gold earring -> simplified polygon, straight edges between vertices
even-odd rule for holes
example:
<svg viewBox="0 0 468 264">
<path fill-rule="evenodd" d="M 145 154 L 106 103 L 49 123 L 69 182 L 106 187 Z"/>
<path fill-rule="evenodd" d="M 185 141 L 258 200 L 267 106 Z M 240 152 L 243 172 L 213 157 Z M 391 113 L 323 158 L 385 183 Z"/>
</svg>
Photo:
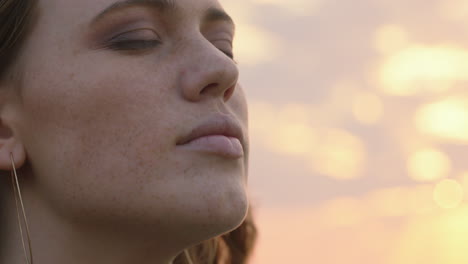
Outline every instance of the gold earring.
<svg viewBox="0 0 468 264">
<path fill-rule="evenodd" d="M 189 255 L 187 248 L 185 251 L 184 249 L 185 256 L 189 264 L 193 264 L 193 262 L 190 256 L 190 253 Z"/>
<path fill-rule="evenodd" d="M 22 196 L 20 190 L 19 183 L 13 158 L 13 155 L 10 151 L 10 157 L 12 165 L 13 171 L 11 172 L 11 176 L 13 188 L 13 190 L 15 198 L 15 202 L 20 233 L 24 252 L 26 261 L 26 263 L 31 264 L 33 264 L 33 258 L 31 246 L 30 235 L 28 224 L 25 212 L 24 205 L 22 200 Z M 26 229 L 29 251 L 29 259 L 27 255 L 22 228 L 22 227 L 18 205 L 18 202 L 17 193 L 19 198 L 20 204 L 22 208 L 22 212 Z"/>
</svg>

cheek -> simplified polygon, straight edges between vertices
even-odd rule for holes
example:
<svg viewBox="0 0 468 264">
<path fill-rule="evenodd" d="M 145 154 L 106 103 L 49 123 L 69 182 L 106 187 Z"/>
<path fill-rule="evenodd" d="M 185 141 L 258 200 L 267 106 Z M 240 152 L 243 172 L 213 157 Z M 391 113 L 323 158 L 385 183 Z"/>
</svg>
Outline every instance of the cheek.
<svg viewBox="0 0 468 264">
<path fill-rule="evenodd" d="M 23 93 L 23 135 L 28 154 L 37 181 L 47 195 L 53 195 L 53 199 L 61 199 L 65 196 L 82 196 L 93 197 L 93 195 L 130 195 L 132 190 L 139 188 L 136 184 L 143 185 L 145 176 L 151 168 L 145 167 L 149 160 L 164 160 L 171 146 L 171 137 L 174 133 L 175 127 L 174 116 L 170 108 L 174 99 L 170 92 L 170 83 L 167 78 L 156 83 L 157 77 L 153 76 L 151 81 L 143 75 L 125 74 L 128 69 L 112 67 L 107 70 L 97 68 L 82 73 L 74 69 L 63 69 L 53 75 L 46 75 L 50 70 L 38 73 L 36 78 L 30 78 L 26 80 Z M 82 197 L 76 200 L 87 201 Z M 136 188 L 127 188 L 132 185 Z"/>
<path fill-rule="evenodd" d="M 236 88 L 234 93 L 230 100 L 228 101 L 228 105 L 236 115 L 242 122 L 243 124 L 247 126 L 248 122 L 248 107 L 247 100 L 243 87 L 239 84 Z"/>
<path fill-rule="evenodd" d="M 250 149 L 249 135 L 248 122 L 248 108 L 247 99 L 244 90 L 241 85 L 238 85 L 235 90 L 233 95 L 227 104 L 233 114 L 237 116 L 241 123 L 244 127 L 244 131 L 246 132 L 245 145 L 246 149 L 244 149 L 245 154 L 244 161 L 245 164 L 248 164 Z M 248 175 L 248 167 L 246 166 L 245 175 Z"/>
</svg>

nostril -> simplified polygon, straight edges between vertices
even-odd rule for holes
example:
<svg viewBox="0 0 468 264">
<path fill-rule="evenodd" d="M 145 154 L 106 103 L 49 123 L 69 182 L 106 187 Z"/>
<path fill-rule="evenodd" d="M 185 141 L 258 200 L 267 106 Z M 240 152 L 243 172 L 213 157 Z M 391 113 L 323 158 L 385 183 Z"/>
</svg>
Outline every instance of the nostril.
<svg viewBox="0 0 468 264">
<path fill-rule="evenodd" d="M 210 95 L 218 97 L 222 96 L 224 101 L 226 102 L 230 99 L 233 94 L 235 90 L 236 85 L 233 85 L 227 89 L 226 88 L 221 89 L 221 85 L 218 83 L 211 83 L 203 88 L 198 94 L 199 96 L 204 95 Z"/>
<path fill-rule="evenodd" d="M 235 86 L 233 86 L 228 89 L 226 91 L 224 95 L 224 100 L 225 102 L 228 101 L 234 92 Z"/>
<path fill-rule="evenodd" d="M 8 138 L 12 136 L 12 131 L 8 127 L 4 126 L 2 122 L 0 120 L 0 138 L 4 138 L 2 139 Z"/>
<path fill-rule="evenodd" d="M 212 83 L 204 87 L 200 93 L 200 94 L 204 94 L 208 92 L 213 89 L 215 89 L 219 86 L 218 85 L 217 83 Z"/>
</svg>

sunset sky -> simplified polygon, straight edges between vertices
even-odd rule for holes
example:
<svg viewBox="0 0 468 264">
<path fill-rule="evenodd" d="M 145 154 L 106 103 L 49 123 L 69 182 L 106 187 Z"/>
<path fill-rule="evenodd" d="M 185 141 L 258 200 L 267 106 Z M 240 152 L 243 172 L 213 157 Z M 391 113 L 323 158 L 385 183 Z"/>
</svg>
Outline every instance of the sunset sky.
<svg viewBox="0 0 468 264">
<path fill-rule="evenodd" d="M 325 0 L 220 0 L 225 8 L 235 19 L 237 26 L 235 49 L 241 75 L 241 81 L 249 99 L 251 153 L 249 179 L 251 198 L 260 234 L 252 264 L 316 263 L 379 264 L 468 264 L 468 0 L 355 0 L 349 1 Z"/>
</svg>

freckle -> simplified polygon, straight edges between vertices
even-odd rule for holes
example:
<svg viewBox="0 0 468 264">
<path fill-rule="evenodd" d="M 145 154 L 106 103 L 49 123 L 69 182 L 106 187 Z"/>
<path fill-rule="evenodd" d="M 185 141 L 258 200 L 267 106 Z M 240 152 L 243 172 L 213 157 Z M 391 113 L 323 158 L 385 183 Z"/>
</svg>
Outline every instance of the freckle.
<svg viewBox="0 0 468 264">
<path fill-rule="evenodd" d="M 73 80 L 75 76 L 75 73 L 73 72 L 69 74 L 69 80 Z"/>
</svg>

